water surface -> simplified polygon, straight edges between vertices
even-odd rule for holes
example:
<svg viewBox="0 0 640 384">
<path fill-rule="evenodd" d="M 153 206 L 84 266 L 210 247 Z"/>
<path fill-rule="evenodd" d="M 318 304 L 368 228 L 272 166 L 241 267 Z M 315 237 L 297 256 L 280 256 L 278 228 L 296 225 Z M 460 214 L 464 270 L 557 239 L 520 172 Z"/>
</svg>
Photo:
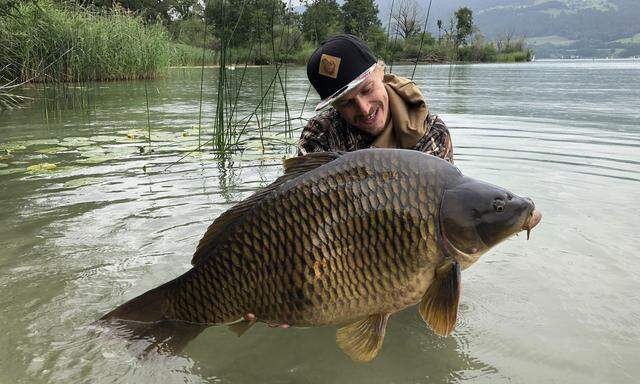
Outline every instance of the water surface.
<svg viewBox="0 0 640 384">
<path fill-rule="evenodd" d="M 412 307 L 392 317 L 380 356 L 367 365 L 353 363 L 336 348 L 334 327 L 280 330 L 258 324 L 240 339 L 223 327 L 208 328 L 178 356 L 137 360 L 123 341 L 92 333 L 89 324 L 117 305 L 186 271 L 196 244 L 213 218 L 282 174 L 281 159 L 292 156 L 299 131 L 288 133 L 282 124 L 264 130 L 261 140 L 254 118 L 242 140 L 242 150 L 224 157 L 209 150 L 190 152 L 209 139 L 214 116 L 215 69 L 205 71 L 202 125 L 206 130 L 198 141 L 200 70 L 175 70 L 166 78 L 148 83 L 152 153 L 147 144 L 147 114 L 144 82 L 90 84 L 79 96 L 61 94 L 0 116 L 0 314 L 4 329 L 0 336 L 0 383 L 202 382 L 407 383 L 495 382 L 626 383 L 639 376 L 640 298 L 636 292 L 640 278 L 639 237 L 636 230 L 640 184 L 640 61 L 546 61 L 522 64 L 420 66 L 414 79 L 425 92 L 431 109 L 447 122 L 454 140 L 456 165 L 465 173 L 531 197 L 545 216 L 528 243 L 523 235 L 503 243 L 463 273 L 461 307 L 456 331 L 446 339 L 432 334 Z M 289 117 L 309 118 L 317 97 L 308 88 L 303 67 L 286 69 Z M 259 68 L 247 71 L 239 96 L 238 116 L 250 115 L 261 94 Z M 280 90 L 272 111 L 258 110 L 262 126 L 287 118 Z M 263 93 L 274 71 L 262 70 Z M 393 66 L 398 74 L 411 74 L 412 67 Z M 241 77 L 238 69 L 233 78 L 239 84 Z"/>
</svg>

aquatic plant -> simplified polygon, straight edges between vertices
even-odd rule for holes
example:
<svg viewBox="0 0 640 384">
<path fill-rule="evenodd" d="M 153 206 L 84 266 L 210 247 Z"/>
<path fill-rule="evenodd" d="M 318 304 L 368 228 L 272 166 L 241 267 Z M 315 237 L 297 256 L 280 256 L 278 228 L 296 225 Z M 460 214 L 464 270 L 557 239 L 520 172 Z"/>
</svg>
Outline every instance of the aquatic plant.
<svg viewBox="0 0 640 384">
<path fill-rule="evenodd" d="M 121 9 L 97 10 L 72 4 L 68 5 L 54 4 L 48 0 L 21 3 L 14 12 L 0 16 L 3 31 L 0 35 L 0 75 L 6 78 L 44 82 L 55 82 L 152 78 L 169 66 L 171 47 L 165 28 L 157 25 L 144 25 L 141 19 Z"/>
<path fill-rule="evenodd" d="M 0 83 L 0 110 L 12 109 L 17 107 L 21 104 L 26 101 L 31 100 L 31 98 L 14 93 L 23 83 L 16 83 L 14 80 L 3 83 Z"/>
<path fill-rule="evenodd" d="M 292 32 L 293 18 L 285 18 L 289 25 L 276 25 L 275 16 L 279 11 L 279 1 L 271 1 L 272 8 L 268 47 L 262 47 L 263 37 L 256 28 L 250 35 L 251 39 L 239 49 L 231 49 L 237 45 L 236 41 L 239 24 L 245 11 L 245 1 L 241 7 L 232 12 L 230 2 L 223 1 L 207 2 L 206 7 L 214 7 L 216 15 L 221 15 L 222 25 L 218 25 L 219 41 L 217 78 L 214 125 L 212 139 L 208 142 L 212 143 L 213 150 L 223 152 L 238 148 L 242 135 L 251 130 L 250 125 L 257 129 L 260 139 L 263 144 L 263 130 L 273 125 L 273 114 L 276 98 L 276 90 L 280 91 L 284 108 L 285 118 L 278 124 L 284 124 L 286 133 L 292 134 L 292 119 L 287 98 L 287 62 L 295 48 L 298 48 L 302 34 Z M 270 50 L 271 55 L 269 61 L 275 64 L 275 69 L 271 80 L 265 89 L 262 68 L 260 70 L 260 100 L 249 115 L 242 117 L 237 116 L 238 106 L 248 64 L 265 55 Z M 223 17 L 232 14 L 235 18 Z M 205 9 L 205 14 L 213 10 Z M 238 63 L 244 63 L 241 67 Z M 199 127 L 201 119 L 199 115 Z"/>
<path fill-rule="evenodd" d="M 209 49 L 196 47 L 180 43 L 172 43 L 170 46 L 170 55 L 169 64 L 172 66 L 190 66 L 213 65 L 217 64 L 217 60 L 215 52 Z"/>
</svg>

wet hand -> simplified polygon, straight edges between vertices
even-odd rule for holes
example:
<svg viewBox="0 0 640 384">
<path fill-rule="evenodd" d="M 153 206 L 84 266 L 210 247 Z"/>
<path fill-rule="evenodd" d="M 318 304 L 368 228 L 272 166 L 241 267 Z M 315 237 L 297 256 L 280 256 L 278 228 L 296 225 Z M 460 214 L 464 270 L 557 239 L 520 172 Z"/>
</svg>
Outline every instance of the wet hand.
<svg viewBox="0 0 640 384">
<path fill-rule="evenodd" d="M 267 326 L 271 328 L 277 328 L 286 329 L 290 328 L 290 325 L 285 323 L 266 322 Z M 256 314 L 249 313 L 244 316 L 244 319 L 247 321 L 253 322 L 258 320 L 255 315 Z"/>
</svg>

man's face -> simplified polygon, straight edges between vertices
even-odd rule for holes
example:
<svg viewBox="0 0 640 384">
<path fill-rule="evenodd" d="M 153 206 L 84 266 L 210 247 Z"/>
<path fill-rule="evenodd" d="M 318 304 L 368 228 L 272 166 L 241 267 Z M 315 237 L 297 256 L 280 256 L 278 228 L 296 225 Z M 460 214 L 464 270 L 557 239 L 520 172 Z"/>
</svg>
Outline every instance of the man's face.
<svg viewBox="0 0 640 384">
<path fill-rule="evenodd" d="M 351 91 L 333 103 L 333 106 L 347 122 L 364 132 L 374 136 L 380 135 L 386 125 L 389 116 L 388 95 L 382 80 L 383 76 L 382 72 L 376 69 L 368 78 Z"/>
</svg>

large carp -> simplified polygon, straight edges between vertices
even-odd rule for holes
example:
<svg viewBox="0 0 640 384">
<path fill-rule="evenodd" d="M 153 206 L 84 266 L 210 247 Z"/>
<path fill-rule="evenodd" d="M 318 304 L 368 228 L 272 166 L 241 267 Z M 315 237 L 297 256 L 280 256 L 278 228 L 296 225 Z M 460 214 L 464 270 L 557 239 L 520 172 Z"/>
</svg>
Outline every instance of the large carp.
<svg viewBox="0 0 640 384">
<path fill-rule="evenodd" d="M 285 173 L 274 182 L 224 213 L 213 222 L 198 245 L 192 261 L 193 268 L 177 278 L 131 300 L 105 315 L 102 320 L 123 320 L 137 324 L 148 324 L 145 332 L 179 322 L 201 325 L 232 324 L 240 334 L 257 320 L 294 326 L 315 326 L 347 324 L 337 331 L 337 344 L 355 361 L 368 361 L 375 357 L 381 347 L 388 319 L 391 314 L 418 303 L 421 316 L 437 334 L 448 335 L 455 327 L 460 291 L 460 273 L 494 245 L 520 231 L 530 231 L 542 218 L 530 199 L 519 197 L 502 188 L 466 177 L 454 166 L 436 157 L 409 150 L 371 149 L 347 153 L 314 153 L 284 161 Z"/>
</svg>

